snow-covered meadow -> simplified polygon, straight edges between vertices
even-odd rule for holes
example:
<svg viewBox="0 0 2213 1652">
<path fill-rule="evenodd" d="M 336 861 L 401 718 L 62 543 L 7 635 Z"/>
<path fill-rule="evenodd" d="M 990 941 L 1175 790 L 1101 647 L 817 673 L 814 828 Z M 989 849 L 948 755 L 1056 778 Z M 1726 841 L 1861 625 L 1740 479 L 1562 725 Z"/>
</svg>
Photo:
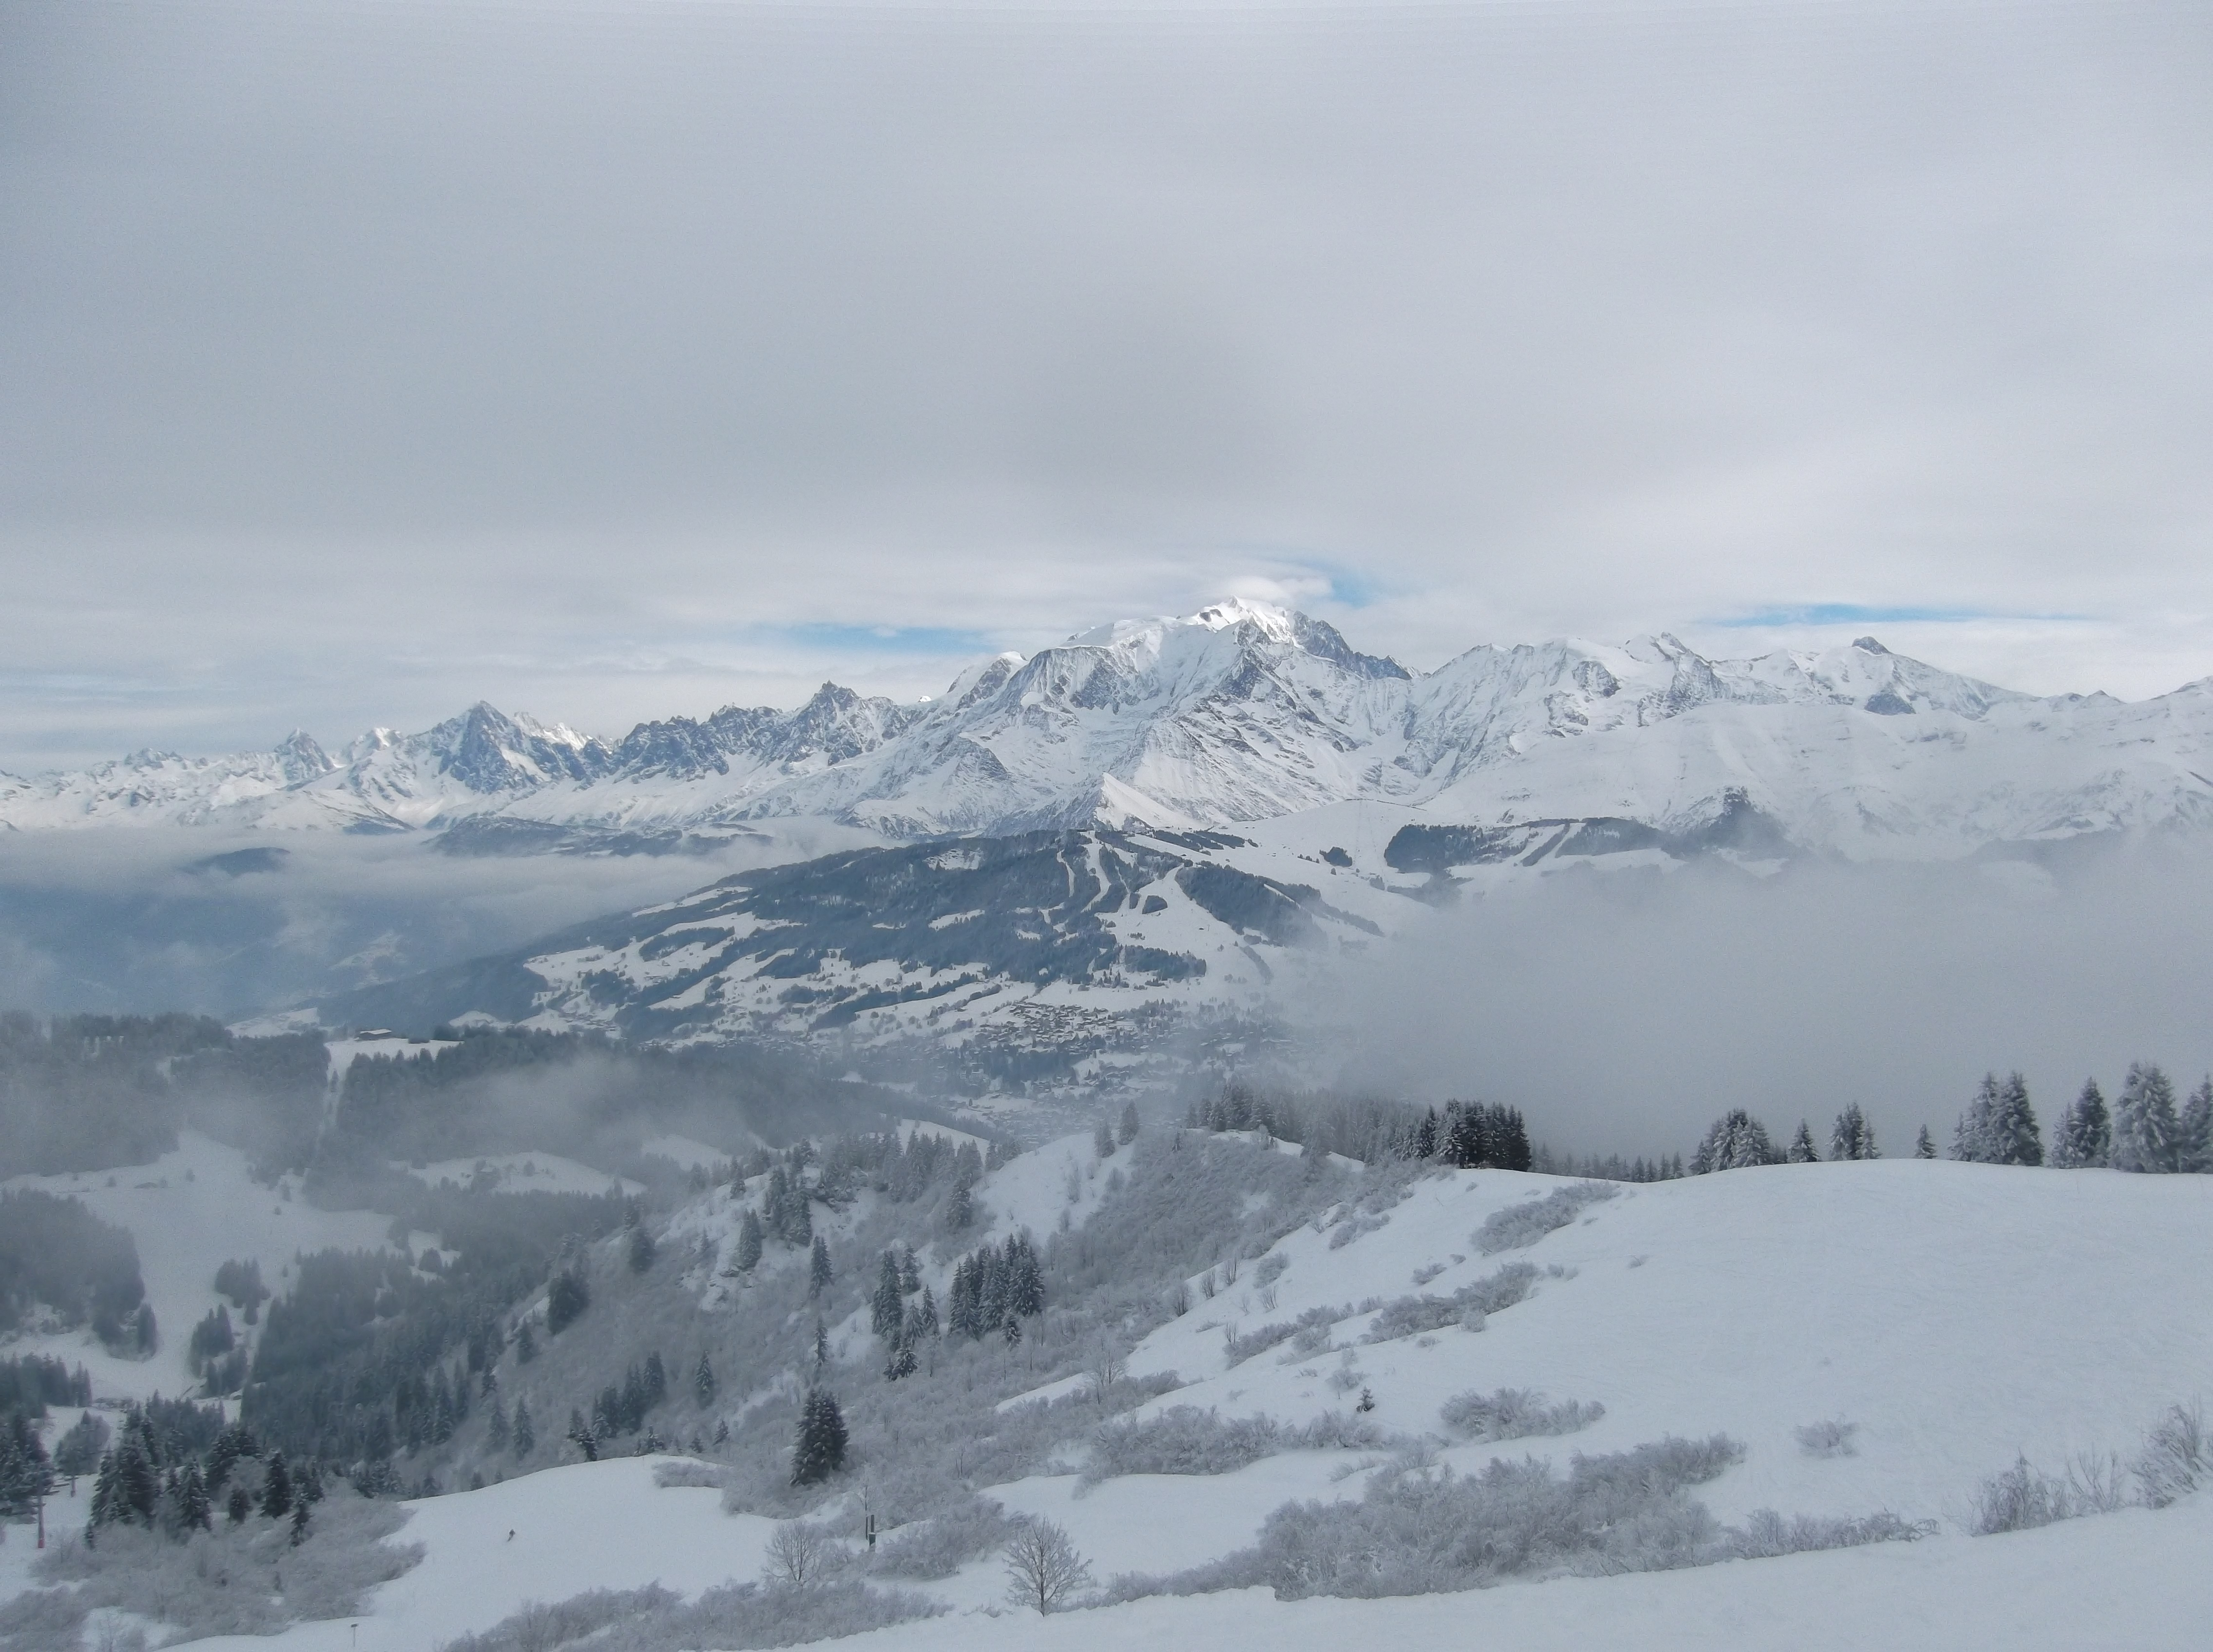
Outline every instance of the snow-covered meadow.
<svg viewBox="0 0 2213 1652">
<path fill-rule="evenodd" d="M 1742 1457 L 1691 1493 L 1727 1529 L 1765 1511 L 1837 1519 L 1889 1513 L 1930 1533 L 1917 1540 L 1615 1576 L 1556 1576 L 1415 1599 L 1279 1599 L 1253 1588 L 1131 1600 L 1038 1618 L 1006 1604 L 1003 1563 L 988 1553 L 936 1580 L 884 1579 L 934 1598 L 944 1613 L 861 1637 L 868 1646 L 1092 1648 L 1216 1643 L 1230 1652 L 1275 1643 L 1748 1648 L 2199 1646 L 2212 1601 L 2213 1492 L 1997 1535 L 1972 1535 L 1978 1488 L 2021 1460 L 2055 1477 L 2101 1461 L 2124 1478 L 2149 1427 L 2213 1388 L 2213 1331 L 2201 1265 L 2213 1236 L 2213 1180 L 1899 1161 L 1776 1167 L 1626 1187 L 1571 1208 L 1564 1226 L 1493 1220 L 1571 1184 L 1495 1170 L 1431 1172 L 1314 1212 L 1268 1247 L 1186 1278 L 1177 1314 L 1122 1352 L 1125 1397 L 1094 1410 L 1083 1376 L 1007 1394 L 997 1414 L 1064 1435 L 1037 1472 L 975 1489 L 1012 1516 L 1039 1515 L 1065 1528 L 1100 1585 L 1126 1573 L 1165 1578 L 1249 1548 L 1286 1503 L 1356 1500 L 1380 1474 L 1478 1475 L 1492 1459 L 1604 1457 L 1670 1436 L 1728 1436 Z M 658 1457 L 566 1465 L 418 1503 L 395 1540 L 424 1545 L 426 1558 L 343 1622 L 302 1623 L 258 1645 L 290 1649 L 430 1647 L 490 1628 L 527 1603 L 658 1584 L 681 1595 L 764 1577 L 773 1519 L 730 1511 L 710 1484 L 656 1484 Z M 1376 1430 L 1366 1448 L 1273 1448 L 1222 1473 L 1102 1473 L 1093 1431 L 1109 1411 L 1139 1426 L 1183 1407 L 1295 1429 L 1332 1412 Z M 1087 1135 L 1046 1144 L 991 1172 L 977 1188 L 980 1237 L 1077 1230 L 1100 1210 L 1131 1149 L 1100 1161 Z M 1587 1407 L 1572 1432 L 1488 1442 L 1445 1422 L 1449 1399 L 1505 1388 Z M 866 1463 L 827 1485 L 808 1514 L 857 1567 Z M 842 1317 L 826 1384 L 850 1397 L 882 1381 L 865 1318 Z M 663 1243 L 703 1241 L 729 1221 L 729 1192 L 718 1187 L 672 1218 Z M 1488 1314 L 1454 1310 L 1454 1293 L 1503 1277 L 1514 1283 Z M 701 1289 L 694 1313 L 741 1312 L 743 1297 Z M 21 1552 L 10 1551 L 0 1588 L 22 1586 Z M 869 1211 L 856 1206 L 827 1231 L 857 1234 Z M 724 1471 L 702 1464 L 674 1478 L 710 1483 Z M 943 1291 L 942 1253 L 924 1276 Z"/>
</svg>

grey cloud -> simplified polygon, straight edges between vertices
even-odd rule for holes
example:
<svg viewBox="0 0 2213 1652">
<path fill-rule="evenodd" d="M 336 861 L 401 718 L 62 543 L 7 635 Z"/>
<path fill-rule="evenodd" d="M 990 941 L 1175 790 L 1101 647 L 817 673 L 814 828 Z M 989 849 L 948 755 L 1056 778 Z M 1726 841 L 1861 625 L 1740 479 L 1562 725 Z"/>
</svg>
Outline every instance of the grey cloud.
<svg viewBox="0 0 2213 1652">
<path fill-rule="evenodd" d="M 1706 1125 L 1728 1107 L 1746 1106 L 1781 1138 L 1805 1117 L 1826 1145 L 1827 1125 L 1847 1103 L 1863 1106 L 1889 1155 L 1905 1153 L 1924 1122 L 1941 1144 L 1983 1073 L 2022 1069 L 2045 1127 L 2092 1075 L 2112 1094 L 2131 1060 L 2155 1060 L 2187 1084 L 2213 1064 L 2199 987 L 2213 966 L 2213 878 L 2204 846 L 2177 840 L 2053 846 L 2052 858 L 1920 866 L 1797 866 L 1765 882 L 1725 868 L 1690 869 L 1663 877 L 1577 876 L 1462 906 L 1330 985 L 1314 1012 L 1328 1025 L 1340 1083 L 1520 1104 L 1557 1146 L 1626 1155 L 1687 1152 Z"/>
<path fill-rule="evenodd" d="M 712 646 L 733 627 L 811 621 L 972 626 L 1027 647 L 1111 614 L 1192 607 L 1231 584 L 1344 566 L 1381 594 L 1353 625 L 1361 643 L 1429 665 L 1475 640 L 1631 632 L 1778 602 L 1860 601 L 2098 615 L 2101 625 L 1963 645 L 1953 666 L 2025 661 L 2047 686 L 2151 692 L 2213 667 L 2207 259 L 2213 32 L 2201 8 L 1585 7 L 1123 14 L 393 5 L 15 8 L 0 25 L 1 547 L 11 587 L 0 643 L 27 673 L 148 677 L 156 697 L 18 699 L 0 729 L 0 766 L 143 743 L 257 744 L 297 720 L 338 737 L 373 719 L 424 723 L 480 695 L 594 726 L 806 687 L 862 660 Z M 904 658 L 860 686 L 933 692 L 953 663 Z M 606 663 L 660 653 L 710 668 L 664 685 Z"/>
</svg>

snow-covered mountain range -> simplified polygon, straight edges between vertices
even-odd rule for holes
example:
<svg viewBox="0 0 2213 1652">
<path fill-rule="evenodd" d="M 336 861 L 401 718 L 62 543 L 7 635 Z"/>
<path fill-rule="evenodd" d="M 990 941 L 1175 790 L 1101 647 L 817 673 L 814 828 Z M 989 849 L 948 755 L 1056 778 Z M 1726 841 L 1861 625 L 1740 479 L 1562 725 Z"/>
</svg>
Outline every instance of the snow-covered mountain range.
<svg viewBox="0 0 2213 1652">
<path fill-rule="evenodd" d="M 1356 650 L 1329 625 L 1259 603 L 1230 600 L 1188 617 L 1109 624 L 1028 657 L 1004 654 L 966 669 L 942 698 L 905 706 L 828 685 L 796 711 L 741 708 L 639 725 L 613 743 L 480 704 L 418 735 L 375 729 L 333 756 L 300 733 L 271 753 L 202 759 L 143 752 L 82 772 L 0 779 L 0 823 L 21 830 L 119 823 L 442 832 L 454 849 L 648 848 L 785 817 L 828 818 L 894 841 L 1067 828 L 1227 829 L 1356 800 L 1405 812 L 1408 821 L 1493 827 L 1539 820 L 1624 818 L 1666 832 L 1699 828 L 1747 802 L 1801 848 L 1854 858 L 1950 858 L 1999 843 L 2213 820 L 2213 679 L 2135 704 L 2100 694 L 2043 698 L 2007 691 L 1888 651 L 1872 637 L 1824 651 L 1711 661 L 1664 634 L 1613 646 L 1574 642 L 1473 649 L 1426 674 Z"/>
</svg>

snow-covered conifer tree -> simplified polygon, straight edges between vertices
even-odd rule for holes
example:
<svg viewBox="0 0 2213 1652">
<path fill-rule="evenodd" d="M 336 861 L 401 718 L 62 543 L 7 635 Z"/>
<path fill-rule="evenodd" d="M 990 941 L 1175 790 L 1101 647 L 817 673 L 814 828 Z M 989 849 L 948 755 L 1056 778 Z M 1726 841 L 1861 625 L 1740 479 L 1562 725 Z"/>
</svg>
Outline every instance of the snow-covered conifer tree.
<svg viewBox="0 0 2213 1652">
<path fill-rule="evenodd" d="M 1817 1162 L 1819 1158 L 1808 1121 L 1802 1120 L 1786 1151 L 1786 1161 L 1793 1163 Z"/>
<path fill-rule="evenodd" d="M 272 1452 L 268 1460 L 259 1507 L 263 1515 L 273 1520 L 282 1518 L 290 1513 L 293 1499 L 291 1478 L 282 1450 Z"/>
<path fill-rule="evenodd" d="M 1917 1159 L 1933 1160 L 1937 1156 L 1935 1143 L 1925 1123 L 1919 1131 L 1913 1155 Z"/>
<path fill-rule="evenodd" d="M 1987 1072 L 1977 1093 L 1955 1124 L 1952 1155 L 1954 1160 L 1971 1162 L 1994 1162 L 1993 1131 L 2000 1099 L 2000 1084 L 1995 1072 Z"/>
<path fill-rule="evenodd" d="M 1777 1160 L 1765 1127 L 1742 1109 L 1733 1109 L 1710 1127 L 1690 1165 L 1691 1174 L 1704 1174 L 1722 1170 L 1772 1164 Z"/>
<path fill-rule="evenodd" d="M 904 1310 L 898 1263 L 893 1253 L 887 1250 L 880 1257 L 879 1277 L 871 1300 L 871 1330 L 877 1338 L 888 1339 L 895 1335 L 903 1320 Z"/>
<path fill-rule="evenodd" d="M 2015 1070 L 1999 1087 L 1995 1106 L 1990 1117 L 1984 1145 L 1990 1162 L 2023 1166 L 2042 1165 L 2045 1152 L 2023 1076 Z"/>
<path fill-rule="evenodd" d="M 2111 1120 L 2104 1097 L 2094 1077 L 2087 1080 L 2078 1099 L 2064 1112 L 2056 1129 L 2051 1162 L 2063 1167 L 2104 1167 L 2109 1163 L 2111 1150 Z"/>
<path fill-rule="evenodd" d="M 1832 1159 L 1854 1161 L 1875 1159 L 1880 1156 L 1873 1129 L 1859 1105 L 1853 1102 L 1838 1115 L 1832 1133 Z"/>
<path fill-rule="evenodd" d="M 796 1485 L 816 1484 L 843 1468 L 848 1438 L 846 1426 L 835 1399 L 824 1389 L 810 1389 L 802 1405 L 792 1462 L 791 1483 Z"/>
<path fill-rule="evenodd" d="M 832 1280 L 833 1272 L 826 1243 L 820 1235 L 813 1237 L 810 1252 L 809 1278 L 809 1295 L 817 1298 Z"/>
<path fill-rule="evenodd" d="M 2160 1067 L 2142 1063 L 2132 1064 L 2113 1110 L 2111 1160 L 2112 1167 L 2130 1172 L 2162 1173 L 2176 1170 L 2180 1139 L 2180 1122 L 2177 1115 L 2172 1084 Z"/>
<path fill-rule="evenodd" d="M 2192 1173 L 2213 1173 L 2213 1076 L 2209 1076 L 2191 1095 L 2181 1113 L 2177 1164 L 2178 1170 Z"/>
<path fill-rule="evenodd" d="M 750 1271 L 760 1261 L 764 1240 L 763 1225 L 759 1217 L 751 1208 L 744 1211 L 740 1223 L 735 1261 L 736 1267 L 742 1271 Z"/>
</svg>

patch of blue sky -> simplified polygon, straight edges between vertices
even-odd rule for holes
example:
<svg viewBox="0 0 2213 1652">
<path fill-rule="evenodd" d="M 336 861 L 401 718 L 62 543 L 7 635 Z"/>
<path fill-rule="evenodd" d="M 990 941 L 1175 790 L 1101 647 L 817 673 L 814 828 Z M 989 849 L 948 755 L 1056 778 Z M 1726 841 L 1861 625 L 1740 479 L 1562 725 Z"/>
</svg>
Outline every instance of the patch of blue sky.
<svg viewBox="0 0 2213 1652">
<path fill-rule="evenodd" d="M 1726 628 L 1760 629 L 1799 626 L 1854 625 L 1866 624 L 1964 624 L 1994 620 L 2077 621 L 2084 616 L 2068 614 L 2027 614 L 1986 609 L 1908 605 L 1885 606 L 1843 603 L 1770 606 L 1738 615 L 1712 619 L 1706 623 Z"/>
<path fill-rule="evenodd" d="M 1374 579 L 1362 571 L 1330 558 L 1311 555 L 1290 547 L 1255 543 L 1235 545 L 1234 550 L 1255 559 L 1256 565 L 1247 570 L 1259 578 L 1277 580 L 1291 588 L 1326 587 L 1326 599 L 1354 611 L 1367 607 L 1387 594 Z"/>
</svg>

